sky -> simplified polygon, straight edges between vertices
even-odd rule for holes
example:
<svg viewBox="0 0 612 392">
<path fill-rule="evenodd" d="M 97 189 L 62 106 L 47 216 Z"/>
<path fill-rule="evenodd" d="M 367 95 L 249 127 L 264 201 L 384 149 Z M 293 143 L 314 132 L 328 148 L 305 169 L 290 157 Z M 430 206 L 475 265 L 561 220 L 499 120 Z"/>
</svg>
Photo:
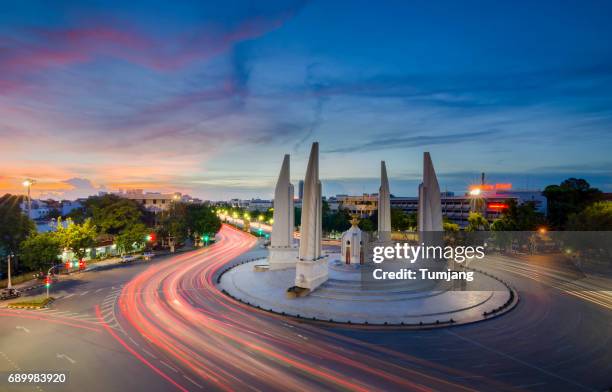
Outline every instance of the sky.
<svg viewBox="0 0 612 392">
<path fill-rule="evenodd" d="M 304 174 L 311 142 L 320 141 L 323 194 L 377 192 L 381 159 L 386 161 L 393 195 L 414 197 L 421 176 L 423 151 L 430 151 L 442 190 L 463 192 L 485 172 L 489 182 L 511 182 L 516 189 L 539 189 L 570 177 L 582 177 L 601 190 L 612 192 L 612 1 L 434 1 L 352 1 L 223 2 L 27 1 L 4 2 L 0 14 L 0 192 L 23 193 L 22 179 L 34 178 L 33 197 L 67 199 L 120 189 L 142 188 L 148 191 L 178 191 L 206 199 L 271 197 L 284 154 L 291 154 L 291 177 L 296 184 Z"/>
</svg>

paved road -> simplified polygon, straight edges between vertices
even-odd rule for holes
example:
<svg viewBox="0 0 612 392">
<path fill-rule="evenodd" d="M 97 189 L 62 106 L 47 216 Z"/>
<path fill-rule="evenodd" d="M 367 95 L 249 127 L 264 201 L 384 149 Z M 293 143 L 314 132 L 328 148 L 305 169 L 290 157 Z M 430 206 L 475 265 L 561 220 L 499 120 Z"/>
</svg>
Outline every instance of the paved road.
<svg viewBox="0 0 612 392">
<path fill-rule="evenodd" d="M 71 371 L 69 390 L 262 390 L 493 390 L 605 390 L 612 385 L 612 318 L 606 293 L 569 290 L 554 276 L 541 283 L 545 270 L 497 257 L 487 267 L 517 287 L 522 300 L 515 310 L 499 318 L 478 324 L 430 331 L 375 331 L 323 327 L 270 315 L 237 303 L 218 292 L 214 286 L 215 278 L 224 265 L 261 255 L 252 237 L 224 225 L 217 244 L 208 248 L 145 264 L 138 264 L 84 274 L 73 282 L 61 282 L 61 297 L 50 310 L 35 312 L 0 310 L 0 370 L 36 370 L 65 369 Z"/>
</svg>

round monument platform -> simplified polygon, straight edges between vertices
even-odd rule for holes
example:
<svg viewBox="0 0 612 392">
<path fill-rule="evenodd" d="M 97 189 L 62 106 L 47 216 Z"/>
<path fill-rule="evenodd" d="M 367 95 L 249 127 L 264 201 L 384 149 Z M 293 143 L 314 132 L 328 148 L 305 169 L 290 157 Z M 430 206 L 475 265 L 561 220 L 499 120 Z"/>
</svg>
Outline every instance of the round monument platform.
<svg viewBox="0 0 612 392">
<path fill-rule="evenodd" d="M 329 279 L 314 291 L 304 297 L 288 298 L 286 294 L 288 288 L 294 285 L 295 268 L 271 271 L 255 267 L 267 264 L 265 258 L 235 266 L 225 271 L 219 278 L 219 289 L 233 298 L 254 307 L 282 315 L 321 322 L 386 326 L 401 326 L 405 328 L 428 328 L 471 323 L 492 318 L 511 310 L 519 300 L 516 292 L 504 282 L 486 273 L 474 270 L 474 281 L 459 289 L 457 283 L 443 284 L 433 289 L 414 285 L 407 285 L 403 282 L 384 281 L 377 285 L 369 283 L 365 290 L 361 273 L 362 265 L 344 265 L 336 261 L 329 261 Z"/>
</svg>

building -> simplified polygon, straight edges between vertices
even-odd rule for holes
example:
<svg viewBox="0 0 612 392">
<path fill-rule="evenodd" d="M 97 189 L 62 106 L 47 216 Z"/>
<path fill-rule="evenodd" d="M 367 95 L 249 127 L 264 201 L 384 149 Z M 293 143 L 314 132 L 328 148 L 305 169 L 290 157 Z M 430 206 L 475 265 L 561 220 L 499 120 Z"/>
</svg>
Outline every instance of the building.
<svg viewBox="0 0 612 392">
<path fill-rule="evenodd" d="M 42 220 L 48 218 L 49 214 L 53 209 L 46 201 L 33 199 L 31 201 L 31 206 L 29 212 L 29 218 L 35 220 Z M 28 211 L 29 205 L 27 198 L 24 198 L 20 205 L 21 211 L 27 215 L 28 215 Z"/>
<path fill-rule="evenodd" d="M 255 198 L 255 199 L 246 200 L 238 199 L 232 199 L 228 202 L 232 208 L 236 208 L 245 209 L 248 211 L 266 211 L 273 207 L 273 200 L 267 200 Z"/>
<path fill-rule="evenodd" d="M 501 186 L 490 188 L 486 185 L 483 187 L 479 186 L 471 187 L 467 194 L 460 196 L 456 196 L 452 193 L 448 192 L 441 193 L 442 214 L 454 223 L 462 227 L 467 226 L 467 221 L 470 211 L 477 209 L 484 211 L 484 215 L 490 223 L 500 217 L 503 211 L 507 206 L 508 200 L 515 200 L 519 205 L 529 202 L 534 203 L 537 212 L 546 213 L 547 201 L 540 191 L 518 190 L 513 190 L 507 186 Z M 391 197 L 391 207 L 401 209 L 408 213 L 418 213 L 418 197 Z"/>
<path fill-rule="evenodd" d="M 81 200 L 69 201 L 71 200 L 62 200 L 61 203 L 61 214 L 62 216 L 66 216 L 72 212 L 73 211 L 79 209 L 83 207 Z"/>
<path fill-rule="evenodd" d="M 118 193 L 116 194 L 118 195 L 134 201 L 144 206 L 148 210 L 154 212 L 159 212 L 167 210 L 173 202 L 178 202 L 183 201 L 183 195 L 177 192 L 171 193 L 145 192 L 141 189 L 133 189 Z"/>
<path fill-rule="evenodd" d="M 346 210 L 351 214 L 358 215 L 361 219 L 372 215 L 378 208 L 378 193 L 369 194 L 365 193 L 359 196 L 340 195 L 336 195 L 336 199 L 339 204 L 339 208 Z"/>
</svg>

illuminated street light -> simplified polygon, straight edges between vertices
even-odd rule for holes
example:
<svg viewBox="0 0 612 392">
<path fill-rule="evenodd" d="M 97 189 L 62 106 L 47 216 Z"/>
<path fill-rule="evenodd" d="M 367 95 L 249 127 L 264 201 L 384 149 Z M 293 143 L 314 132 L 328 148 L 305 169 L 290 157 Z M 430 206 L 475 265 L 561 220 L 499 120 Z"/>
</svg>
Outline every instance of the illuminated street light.
<svg viewBox="0 0 612 392">
<path fill-rule="evenodd" d="M 545 234 L 547 232 L 547 228 L 545 227 L 540 227 L 538 230 L 540 234 Z"/>
<path fill-rule="evenodd" d="M 28 217 L 31 218 L 31 188 L 36 182 L 35 180 L 28 178 L 23 181 L 22 185 L 27 188 L 28 204 Z"/>
<path fill-rule="evenodd" d="M 481 189 L 479 188 L 475 188 L 471 190 L 470 189 L 469 194 L 472 196 L 479 196 L 481 193 Z"/>
</svg>

